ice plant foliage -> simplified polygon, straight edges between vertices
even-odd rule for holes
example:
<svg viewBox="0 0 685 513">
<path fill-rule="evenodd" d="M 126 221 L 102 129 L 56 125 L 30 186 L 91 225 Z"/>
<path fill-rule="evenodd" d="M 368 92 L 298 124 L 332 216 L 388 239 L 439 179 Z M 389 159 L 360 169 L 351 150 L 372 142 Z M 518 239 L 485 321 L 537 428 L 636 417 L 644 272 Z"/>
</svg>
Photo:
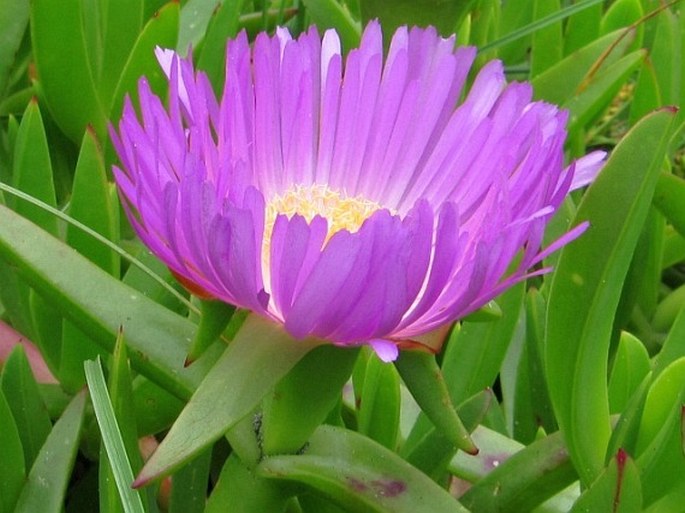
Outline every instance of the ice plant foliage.
<svg viewBox="0 0 685 513">
<path fill-rule="evenodd" d="M 185 282 L 213 297 L 254 311 L 283 325 L 294 338 L 317 337 L 339 345 L 370 344 L 385 361 L 395 359 L 398 348 L 481 307 L 509 286 L 526 278 L 545 256 L 577 237 L 587 226 L 576 227 L 547 248 L 540 249 L 545 226 L 571 189 L 588 184 L 601 166 L 604 154 L 595 152 L 565 168 L 563 153 L 567 113 L 543 102 L 533 102 L 529 83 L 506 83 L 501 62 L 494 61 L 482 67 L 466 95 L 463 88 L 477 51 L 471 47 L 454 48 L 454 40 L 440 38 L 433 29 L 401 28 L 394 34 L 385 60 L 380 25 L 371 22 L 364 32 L 360 46 L 343 59 L 338 35 L 330 30 L 321 37 L 314 28 L 294 40 L 286 29 L 278 29 L 275 36 L 259 35 L 251 48 L 244 33 L 228 43 L 224 91 L 218 101 L 205 74 L 194 70 L 192 62 L 161 48 L 156 54 L 171 84 L 167 108 L 151 91 L 144 77 L 139 84 L 140 118 L 128 100 L 118 128 L 110 131 L 122 165 L 113 170 L 128 217 L 143 242 Z"/>
</svg>

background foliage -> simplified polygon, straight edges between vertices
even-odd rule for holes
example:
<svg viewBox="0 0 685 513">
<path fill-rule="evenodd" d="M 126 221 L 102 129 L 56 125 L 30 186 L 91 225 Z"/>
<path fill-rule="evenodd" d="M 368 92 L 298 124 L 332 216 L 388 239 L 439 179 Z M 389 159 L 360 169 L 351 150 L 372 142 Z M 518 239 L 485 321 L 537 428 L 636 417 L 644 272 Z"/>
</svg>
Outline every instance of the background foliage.
<svg viewBox="0 0 685 513">
<path fill-rule="evenodd" d="M 505 0 L 261 0 L 189 0 L 181 3 L 156 0 L 0 0 L 0 505 L 0 512 L 118 512 L 284 511 L 295 512 L 390 511 L 685 512 L 685 184 L 682 105 L 685 94 L 685 3 L 648 0 Z M 320 347 L 307 355 L 258 320 L 224 306 L 215 311 L 187 296 L 161 264 L 134 237 L 121 213 L 109 170 L 115 158 L 107 136 L 107 120 L 117 119 L 139 76 L 146 74 L 154 91 L 164 95 L 165 81 L 152 53 L 155 45 L 193 52 L 195 62 L 220 90 L 226 39 L 244 29 L 251 35 L 285 24 L 296 34 L 311 25 L 337 28 L 346 50 L 357 45 L 364 23 L 378 17 L 387 36 L 401 24 L 431 24 L 480 50 L 476 69 L 491 58 L 503 59 L 511 79 L 532 81 L 537 98 L 556 103 L 571 111 L 567 155 L 573 159 L 598 146 L 612 152 L 605 170 L 587 192 L 570 198 L 549 228 L 548 241 L 586 218 L 593 225 L 582 237 L 549 259 L 555 272 L 510 289 L 489 308 L 455 326 L 438 359 L 407 353 L 392 367 L 367 352 Z M 136 491 L 129 486 L 147 455 L 169 433 L 143 478 L 168 476 Z M 183 365 L 198 327 L 208 347 L 191 366 Z M 463 436 L 468 430 L 480 453 L 469 456 Z M 214 321 L 232 314 L 228 326 Z"/>
</svg>

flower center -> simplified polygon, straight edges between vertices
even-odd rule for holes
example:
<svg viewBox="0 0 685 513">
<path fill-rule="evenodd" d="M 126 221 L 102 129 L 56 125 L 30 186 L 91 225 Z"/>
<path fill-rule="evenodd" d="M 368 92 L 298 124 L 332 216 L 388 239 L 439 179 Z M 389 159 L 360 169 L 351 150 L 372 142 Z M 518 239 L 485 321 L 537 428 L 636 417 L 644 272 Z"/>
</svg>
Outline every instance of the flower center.
<svg viewBox="0 0 685 513">
<path fill-rule="evenodd" d="M 344 229 L 355 233 L 367 218 L 383 207 L 379 204 L 361 196 L 350 197 L 343 192 L 331 189 L 327 185 L 319 184 L 306 185 L 293 185 L 281 195 L 274 195 L 268 202 L 266 206 L 264 241 L 262 251 L 262 261 L 265 275 L 269 275 L 270 253 L 270 242 L 277 215 L 286 215 L 289 219 L 298 214 L 302 216 L 309 222 L 317 215 L 327 219 L 328 228 L 325 243 L 337 232 Z"/>
</svg>

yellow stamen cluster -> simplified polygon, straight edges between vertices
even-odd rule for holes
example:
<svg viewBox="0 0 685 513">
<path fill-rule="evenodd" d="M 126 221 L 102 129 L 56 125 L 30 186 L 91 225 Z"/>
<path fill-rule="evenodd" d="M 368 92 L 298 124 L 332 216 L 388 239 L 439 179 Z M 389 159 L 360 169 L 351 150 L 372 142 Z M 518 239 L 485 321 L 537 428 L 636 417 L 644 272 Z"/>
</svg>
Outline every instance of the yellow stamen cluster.
<svg viewBox="0 0 685 513">
<path fill-rule="evenodd" d="M 309 223 L 317 215 L 326 218 L 328 225 L 328 232 L 325 240 L 328 241 L 332 235 L 343 229 L 353 232 L 358 231 L 364 221 L 375 212 L 383 207 L 379 204 L 361 196 L 349 197 L 345 193 L 331 189 L 327 185 L 319 184 L 306 185 L 293 185 L 281 195 L 275 195 L 267 202 L 265 219 L 264 242 L 262 252 L 262 261 L 265 270 L 268 274 L 270 255 L 270 242 L 276 217 L 282 214 L 290 218 L 297 214 L 302 215 Z"/>
</svg>

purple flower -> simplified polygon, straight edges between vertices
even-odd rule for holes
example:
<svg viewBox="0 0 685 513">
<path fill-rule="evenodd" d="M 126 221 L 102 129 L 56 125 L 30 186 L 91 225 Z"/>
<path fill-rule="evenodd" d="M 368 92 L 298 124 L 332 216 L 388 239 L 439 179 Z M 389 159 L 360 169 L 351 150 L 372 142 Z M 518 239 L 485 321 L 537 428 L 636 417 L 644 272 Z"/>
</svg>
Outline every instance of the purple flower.
<svg viewBox="0 0 685 513">
<path fill-rule="evenodd" d="M 260 33 L 251 49 L 244 33 L 228 44 L 224 93 L 218 102 L 206 76 L 168 49 L 156 52 L 170 83 L 168 108 L 152 93 L 144 77 L 139 84 L 140 120 L 128 99 L 117 131 L 110 130 L 122 166 L 113 170 L 128 217 L 142 241 L 192 289 L 258 313 L 283 325 L 294 338 L 317 337 L 345 347 L 369 343 L 384 360 L 395 359 L 398 348 L 418 343 L 437 351 L 439 343 L 423 337 L 474 311 L 516 282 L 550 269 L 529 270 L 547 255 L 577 237 L 587 226 L 576 227 L 546 249 L 540 250 L 545 225 L 571 190 L 590 182 L 603 163 L 604 153 L 593 153 L 565 168 L 563 153 L 567 113 L 550 104 L 533 101 L 529 83 L 506 83 L 500 61 L 484 65 L 466 96 L 463 88 L 476 53 L 474 48 L 454 48 L 454 39 L 441 39 L 433 29 L 398 29 L 384 60 L 380 26 L 373 22 L 365 29 L 360 47 L 342 60 L 338 35 L 328 30 L 321 39 L 314 28 L 294 40 L 284 28 L 271 37 Z M 515 270 L 506 273 L 517 254 L 521 256 Z"/>
</svg>

